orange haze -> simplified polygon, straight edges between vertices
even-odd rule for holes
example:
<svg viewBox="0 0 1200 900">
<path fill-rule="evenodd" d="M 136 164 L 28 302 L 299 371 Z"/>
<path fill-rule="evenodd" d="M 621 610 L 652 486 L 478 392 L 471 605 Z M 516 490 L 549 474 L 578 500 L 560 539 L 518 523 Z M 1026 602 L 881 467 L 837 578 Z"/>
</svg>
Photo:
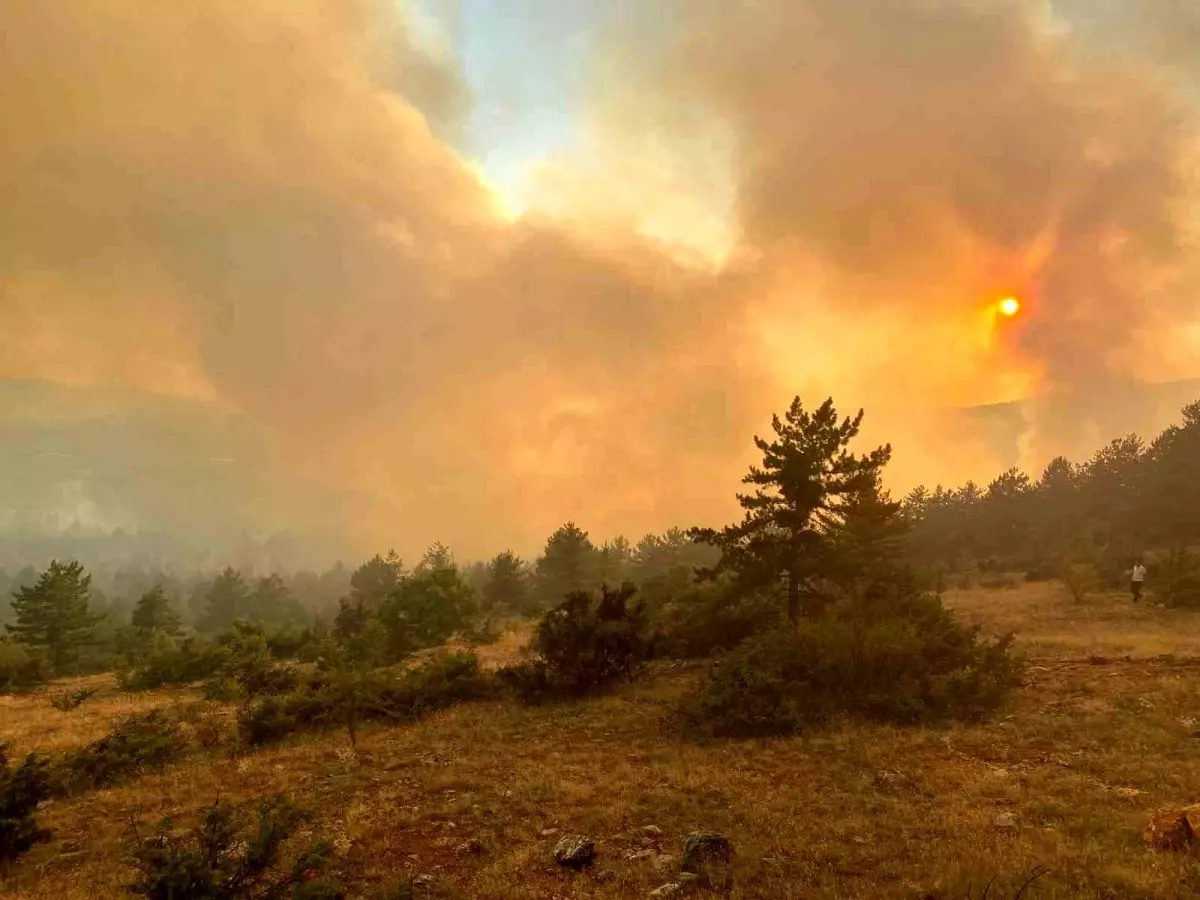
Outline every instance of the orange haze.
<svg viewBox="0 0 1200 900">
<path fill-rule="evenodd" d="M 438 538 L 470 557 L 511 545 L 527 552 L 564 519 L 575 518 L 597 537 L 726 519 L 756 431 L 794 394 L 868 408 L 869 439 L 896 444 L 893 486 L 987 477 L 1005 463 L 986 434 L 972 432 L 944 410 L 1037 394 L 1022 441 L 1025 464 L 1038 466 L 1054 452 L 1087 453 L 1099 433 L 1148 425 L 1112 399 L 1114 386 L 1197 374 L 1196 157 L 1195 54 L 1178 43 L 1198 23 L 1185 4 L 1149 3 L 1142 14 L 1079 7 L 1081 25 L 1020 0 L 890 3 L 873 0 L 667 0 L 655 4 L 614 1 L 615 18 L 595 43 L 587 140 L 535 173 L 526 216 L 514 218 L 450 143 L 471 103 L 459 72 L 417 42 L 394 0 L 208 0 L 200 5 L 101 0 L 7 0 L 0 80 L 0 379 L 33 379 L 105 394 L 103 415 L 129 418 L 148 392 L 182 399 L 220 424 L 250 528 L 294 527 L 338 536 L 357 553 L 393 545 L 409 553 Z M 110 494 L 126 501 L 104 521 L 146 527 L 164 492 L 187 490 L 186 478 L 157 480 L 151 493 L 131 470 Z M 76 416 L 76 411 L 0 405 L 0 424 Z M 1015 290 L 1022 314 L 998 324 L 993 300 Z"/>
</svg>

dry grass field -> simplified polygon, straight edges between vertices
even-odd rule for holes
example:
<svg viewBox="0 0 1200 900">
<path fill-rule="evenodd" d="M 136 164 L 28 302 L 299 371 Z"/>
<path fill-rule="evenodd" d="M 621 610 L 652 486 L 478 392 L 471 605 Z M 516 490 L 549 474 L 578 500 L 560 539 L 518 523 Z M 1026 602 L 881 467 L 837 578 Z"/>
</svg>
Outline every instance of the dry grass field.
<svg viewBox="0 0 1200 900">
<path fill-rule="evenodd" d="M 273 749 L 235 755 L 226 750 L 196 754 L 156 775 L 49 805 L 40 818 L 55 834 L 5 872 L 0 895 L 25 900 L 75 900 L 120 897 L 132 873 L 123 857 L 132 837 L 168 814 L 185 824 L 218 796 L 238 800 L 286 791 L 316 813 L 311 832 L 334 840 L 338 871 L 352 897 L 381 898 L 403 878 L 428 874 L 424 896 L 455 898 L 640 898 L 666 882 L 687 832 L 714 829 L 730 836 L 736 852 L 734 898 L 979 898 L 993 877 L 989 898 L 1007 900 L 1035 866 L 1048 870 L 1023 895 L 1027 898 L 1180 898 L 1200 893 L 1200 865 L 1188 856 L 1150 853 L 1140 835 L 1152 809 L 1200 802 L 1200 619 L 1102 594 L 1079 606 L 1053 583 L 948 595 L 948 604 L 989 631 L 1016 630 L 1030 664 L 1026 685 L 994 722 L 908 730 L 848 723 L 795 739 L 700 746 L 683 742 L 662 723 L 675 698 L 698 676 L 696 668 L 662 667 L 653 678 L 592 702 L 535 709 L 496 701 L 450 709 L 411 727 L 367 729 L 353 753 L 344 734 L 309 735 Z M 46 693 L 0 699 L 0 737 L 20 751 L 58 749 L 95 738 L 128 713 L 195 697 L 186 690 L 122 696 L 109 678 L 96 678 L 102 692 L 68 714 L 51 708 Z M 597 840 L 597 865 L 579 874 L 560 869 L 550 858 L 557 834 L 584 833 Z M 513 635 L 485 650 L 490 665 L 516 654 L 521 640 Z M 659 837 L 643 836 L 647 824 L 662 829 Z"/>
</svg>

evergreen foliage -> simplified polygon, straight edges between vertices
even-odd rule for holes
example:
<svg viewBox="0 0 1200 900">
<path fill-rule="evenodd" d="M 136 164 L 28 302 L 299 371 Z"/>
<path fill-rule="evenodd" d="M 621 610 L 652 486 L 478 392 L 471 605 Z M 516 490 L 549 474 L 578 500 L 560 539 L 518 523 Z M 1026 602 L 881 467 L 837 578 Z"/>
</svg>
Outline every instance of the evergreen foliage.
<svg viewBox="0 0 1200 900">
<path fill-rule="evenodd" d="M 205 596 L 205 609 L 197 624 L 198 630 L 215 633 L 222 631 L 230 627 L 234 621 L 243 618 L 248 618 L 251 611 L 251 592 L 241 573 L 231 567 L 226 567 L 217 577 L 209 588 Z"/>
<path fill-rule="evenodd" d="M 444 653 L 397 675 L 366 671 L 350 666 L 336 666 L 308 678 L 292 693 L 267 695 L 243 708 L 238 716 L 239 734 L 251 745 L 273 742 L 299 731 L 346 727 L 354 741 L 358 722 L 364 721 L 411 722 L 430 712 L 459 703 L 489 697 L 493 692 L 493 679 L 480 669 L 475 654 L 463 652 Z"/>
<path fill-rule="evenodd" d="M 683 705 L 683 720 L 693 732 L 714 737 L 753 737 L 791 734 L 840 714 L 901 725 L 949 718 L 974 719 L 994 710 L 1020 679 L 1020 664 L 1010 654 L 1011 637 L 992 643 L 979 639 L 978 630 L 961 627 L 937 599 L 920 594 L 913 583 L 901 582 L 886 586 L 878 585 L 862 597 L 834 604 L 813 618 L 750 639 L 716 664 L 705 681 Z"/>
<path fill-rule="evenodd" d="M 589 589 L 594 586 L 596 562 L 596 549 L 586 533 L 573 522 L 568 522 L 553 533 L 547 541 L 543 554 L 536 562 L 536 577 L 535 584 L 538 603 L 542 609 L 561 603 L 568 595 Z"/>
<path fill-rule="evenodd" d="M 580 696 L 595 693 L 617 681 L 632 679 L 651 654 L 652 645 L 646 634 L 646 611 L 643 603 L 631 604 L 637 588 L 627 583 L 617 590 L 602 587 L 598 599 L 586 592 L 575 592 L 543 617 L 532 645 L 537 657 L 531 662 L 500 669 L 499 677 L 525 699 L 536 699 L 546 696 Z"/>
<path fill-rule="evenodd" d="M 171 635 L 179 635 L 181 628 L 181 617 L 174 608 L 160 583 L 142 595 L 132 613 L 131 620 L 132 627 L 142 634 L 148 634 L 156 631 Z"/>
<path fill-rule="evenodd" d="M 64 763 L 64 785 L 69 790 L 104 787 L 149 770 L 159 770 L 180 755 L 185 748 L 185 741 L 176 721 L 162 710 L 153 710 L 147 713 L 130 716 L 105 737 L 69 753 Z"/>
<path fill-rule="evenodd" d="M 36 816 L 38 804 L 52 796 L 53 780 L 48 761 L 34 754 L 27 755 L 19 766 L 10 765 L 8 745 L 0 743 L 0 862 L 11 860 L 31 849 L 35 844 L 49 839 L 50 833 L 37 825 Z"/>
<path fill-rule="evenodd" d="M 1079 466 L 1062 457 L 1051 460 L 1036 483 L 1015 469 L 1004 473 L 983 490 L 971 482 L 958 489 L 916 489 L 905 498 L 903 511 L 913 526 L 906 557 L 929 573 L 1022 571 L 1036 578 L 1062 577 L 1069 566 L 1092 566 L 1102 587 L 1125 587 L 1134 561 L 1144 557 L 1154 575 L 1160 566 L 1159 593 L 1169 603 L 1173 583 L 1186 567 L 1188 552 L 1200 543 L 1200 402 L 1184 407 L 1181 423 L 1169 427 L 1147 446 L 1137 434 L 1117 438 Z"/>
<path fill-rule="evenodd" d="M 77 561 L 64 563 L 55 560 L 40 576 L 34 586 L 21 588 L 14 594 L 12 604 L 17 623 L 5 627 L 21 643 L 44 656 L 55 675 L 66 674 L 78 660 L 80 649 L 91 642 L 97 619 L 89 610 L 91 578 Z"/>
<path fill-rule="evenodd" d="M 246 820 L 246 816 L 226 801 L 218 801 L 206 811 L 202 822 L 188 833 L 177 833 L 170 818 L 162 821 L 152 836 L 138 842 L 131 859 L 140 876 L 128 887 L 132 894 L 154 900 L 339 900 L 344 896 L 337 882 L 326 874 L 331 862 L 331 846 L 324 842 L 309 846 L 284 865 L 285 846 L 312 817 L 287 798 L 279 797 L 260 803 L 253 828 Z"/>
<path fill-rule="evenodd" d="M 487 566 L 486 578 L 482 590 L 483 608 L 489 612 L 500 611 L 508 611 L 520 614 L 530 614 L 533 610 L 532 599 L 528 575 L 520 558 L 511 551 L 506 551 L 493 558 Z"/>
<path fill-rule="evenodd" d="M 733 573 L 746 590 L 782 590 L 790 620 L 817 613 L 831 598 L 821 582 L 830 572 L 830 534 L 843 526 L 847 509 L 852 500 L 877 482 L 879 473 L 890 457 L 890 447 L 881 447 L 860 458 L 846 449 L 859 432 L 863 414 L 840 420 L 831 399 L 810 414 L 796 397 L 782 420 L 776 415 L 771 422 L 775 437 L 771 442 L 756 436 L 754 442 L 763 455 L 762 467 L 753 467 L 742 482 L 754 486 L 754 493 L 737 495 L 745 514 L 742 522 L 717 531 L 705 528 L 692 529 L 692 538 L 718 547 L 722 556 L 711 574 Z"/>
</svg>

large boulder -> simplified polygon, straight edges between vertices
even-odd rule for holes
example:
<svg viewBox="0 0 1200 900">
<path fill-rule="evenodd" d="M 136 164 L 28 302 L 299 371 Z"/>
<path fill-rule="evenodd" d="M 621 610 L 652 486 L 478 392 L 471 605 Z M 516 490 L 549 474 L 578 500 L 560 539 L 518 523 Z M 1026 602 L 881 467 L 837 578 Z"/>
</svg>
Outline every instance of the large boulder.
<svg viewBox="0 0 1200 900">
<path fill-rule="evenodd" d="M 681 872 L 697 875 L 699 881 L 704 887 L 719 888 L 727 887 L 732 881 L 732 847 L 728 838 L 722 834 L 710 832 L 693 832 L 685 840 Z"/>
<path fill-rule="evenodd" d="M 570 868 L 581 868 L 590 864 L 595 859 L 595 848 L 594 841 L 584 836 L 568 834 L 559 841 L 554 851 L 554 859 L 560 865 Z"/>
</svg>

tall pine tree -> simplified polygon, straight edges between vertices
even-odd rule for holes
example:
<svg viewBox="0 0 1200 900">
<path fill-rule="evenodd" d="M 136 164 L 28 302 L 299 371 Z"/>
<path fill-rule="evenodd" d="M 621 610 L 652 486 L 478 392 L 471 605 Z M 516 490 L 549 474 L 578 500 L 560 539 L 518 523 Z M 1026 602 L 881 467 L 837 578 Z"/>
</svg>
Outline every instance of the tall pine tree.
<svg viewBox="0 0 1200 900">
<path fill-rule="evenodd" d="M 597 551 L 587 534 L 573 522 L 568 522 L 553 533 L 548 540 L 543 554 L 536 562 L 536 588 L 539 601 L 546 608 L 558 605 L 569 594 L 590 589 L 594 586 L 597 557 Z"/>
<path fill-rule="evenodd" d="M 890 446 L 879 447 L 861 458 L 846 449 L 859 432 L 863 414 L 840 420 L 831 398 L 810 414 L 797 396 L 783 419 L 773 416 L 774 441 L 755 436 L 755 444 L 763 454 L 762 467 L 752 467 L 742 483 L 755 486 L 754 493 L 737 495 L 745 514 L 743 522 L 718 530 L 698 528 L 689 532 L 694 539 L 718 547 L 722 557 L 710 574 L 732 571 L 745 588 L 765 590 L 780 589 L 785 595 L 789 618 L 796 621 L 803 612 L 815 612 L 825 599 L 818 583 L 822 575 L 830 571 L 831 534 L 844 525 L 847 508 L 872 489 L 891 454 Z"/>
<path fill-rule="evenodd" d="M 521 613 L 530 612 L 529 581 L 524 564 L 518 556 L 510 550 L 495 556 L 487 566 L 487 578 L 483 585 L 482 592 L 485 608 L 489 611 L 509 611 Z"/>
<path fill-rule="evenodd" d="M 198 624 L 199 630 L 214 633 L 230 627 L 235 620 L 248 616 L 251 608 L 251 591 L 240 572 L 228 566 L 216 577 L 205 597 L 207 606 Z"/>
<path fill-rule="evenodd" d="M 17 623 L 5 627 L 19 642 L 44 653 L 55 674 L 65 674 L 77 659 L 79 649 L 91 642 L 93 628 L 99 618 L 89 611 L 91 577 L 78 562 L 60 563 L 55 559 L 32 587 L 23 587 L 14 593 L 12 604 Z"/>
<path fill-rule="evenodd" d="M 161 584 L 159 584 L 143 594 L 131 614 L 131 625 L 139 631 L 146 633 L 158 631 L 173 635 L 180 633 L 181 618 L 172 606 Z"/>
</svg>

